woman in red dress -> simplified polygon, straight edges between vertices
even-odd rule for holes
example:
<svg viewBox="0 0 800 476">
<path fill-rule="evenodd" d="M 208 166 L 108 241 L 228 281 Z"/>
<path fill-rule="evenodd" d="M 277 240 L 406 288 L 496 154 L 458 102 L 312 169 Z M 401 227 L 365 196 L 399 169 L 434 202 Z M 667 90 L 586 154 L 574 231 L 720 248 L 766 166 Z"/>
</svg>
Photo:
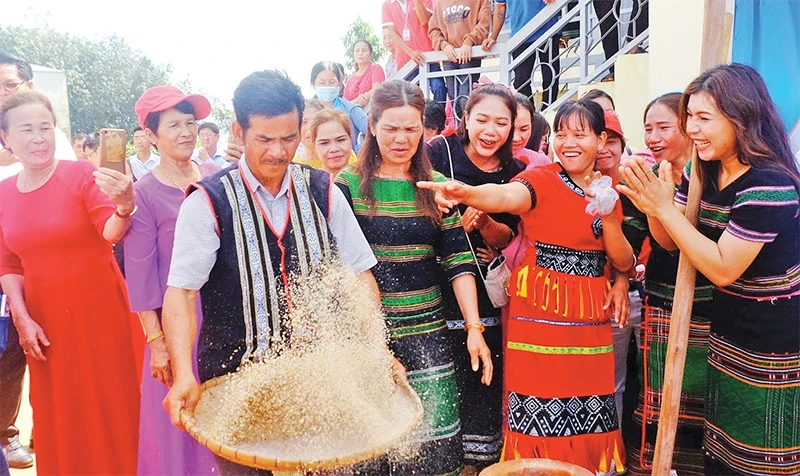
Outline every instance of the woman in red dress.
<svg viewBox="0 0 800 476">
<path fill-rule="evenodd" d="M 0 109 L 0 136 L 24 167 L 18 176 L 0 182 L 0 281 L 9 298 L 11 310 L 30 369 L 32 403 L 36 433 L 37 469 L 40 474 L 132 474 L 136 473 L 139 405 L 139 373 L 143 337 L 136 317 L 129 312 L 125 285 L 110 246 L 124 236 L 135 208 L 132 181 L 123 174 L 109 169 L 96 169 L 89 161 L 63 162 L 55 161 L 55 119 L 48 98 L 36 92 L 23 92 L 8 98 Z"/>
<path fill-rule="evenodd" d="M 526 170 L 518 175 L 508 184 L 473 187 L 455 182 L 438 184 L 420 183 L 421 187 L 438 189 L 437 202 L 446 208 L 460 202 L 490 213 L 508 212 L 520 215 L 528 245 L 525 259 L 514 271 L 509 284 L 510 312 L 505 340 L 504 380 L 508 411 L 502 459 L 547 458 L 576 464 L 600 473 L 624 472 L 625 456 L 616 412 L 612 320 L 604 305 L 609 286 L 604 270 L 607 261 L 619 271 L 625 272 L 633 266 L 633 251 L 621 231 L 619 204 L 597 217 L 585 213 L 587 196 L 594 196 L 589 188 L 597 153 L 603 146 L 606 138 L 603 108 L 588 99 L 562 104 L 554 120 L 555 137 L 554 148 L 561 162 Z"/>
</svg>

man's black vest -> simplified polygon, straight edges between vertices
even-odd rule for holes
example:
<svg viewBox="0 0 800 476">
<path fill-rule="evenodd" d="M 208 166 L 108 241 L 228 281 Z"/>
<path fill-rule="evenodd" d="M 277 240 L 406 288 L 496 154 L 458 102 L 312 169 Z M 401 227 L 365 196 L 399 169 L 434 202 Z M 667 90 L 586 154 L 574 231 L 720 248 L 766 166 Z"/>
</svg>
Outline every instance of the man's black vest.
<svg viewBox="0 0 800 476">
<path fill-rule="evenodd" d="M 290 163 L 289 209 L 286 228 L 280 237 L 267 220 L 253 191 L 244 180 L 239 167 L 231 167 L 197 184 L 207 195 L 215 213 L 220 241 L 216 262 L 210 273 L 209 280 L 200 291 L 203 313 L 203 319 L 198 342 L 198 359 L 199 375 L 202 382 L 234 371 L 245 361 L 259 361 L 274 354 L 273 346 L 287 339 L 285 321 L 287 317 L 287 288 L 291 275 L 306 275 L 329 254 L 334 245 L 326 222 L 330 215 L 331 179 L 326 172 Z"/>
</svg>

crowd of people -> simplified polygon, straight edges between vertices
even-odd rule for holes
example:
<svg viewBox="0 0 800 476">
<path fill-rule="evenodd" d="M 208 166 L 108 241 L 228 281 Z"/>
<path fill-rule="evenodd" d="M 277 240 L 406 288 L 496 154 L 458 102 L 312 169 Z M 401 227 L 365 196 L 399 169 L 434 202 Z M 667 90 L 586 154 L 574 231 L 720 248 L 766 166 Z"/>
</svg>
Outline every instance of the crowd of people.
<svg viewBox="0 0 800 476">
<path fill-rule="evenodd" d="M 412 458 L 384 457 L 350 468 L 353 474 L 471 474 L 499 461 L 540 457 L 568 462 L 602 474 L 649 474 L 653 464 L 679 258 L 682 254 L 697 269 L 673 465 L 679 474 L 800 474 L 800 174 L 775 107 L 758 72 L 742 64 L 721 65 L 704 72 L 681 92 L 654 98 L 643 111 L 646 150 L 629 148 L 611 96 L 597 89 L 559 107 L 552 124 L 534 108 L 531 89 L 521 91 L 477 77 L 463 83 L 431 79 L 431 99 L 407 80 L 388 80 L 367 40 L 354 45 L 355 71 L 348 78 L 340 64 L 324 61 L 312 67 L 313 98 L 306 99 L 292 79 L 275 70 L 254 72 L 242 80 L 233 95 L 234 118 L 226 146 L 220 146 L 220 126 L 204 120 L 212 113 L 208 99 L 165 85 L 149 88 L 135 103 L 134 150 L 123 173 L 100 166 L 98 133 L 75 135 L 71 143 L 59 129 L 49 99 L 35 90 L 30 64 L 14 55 L 0 55 L 0 280 L 12 316 L 7 348 L 0 358 L 0 445 L 11 467 L 34 464 L 15 427 L 26 366 L 29 370 L 38 472 L 48 474 L 255 474 L 251 470 L 216 456 L 184 432 L 179 413 L 197 405 L 200 383 L 234 372 L 242 364 L 271 358 L 285 340 L 293 275 L 306 275 L 333 256 L 358 275 L 384 313 L 395 375 L 423 395 L 424 426 L 413 435 L 419 450 Z M 443 69 L 471 68 L 470 47 L 492 47 L 487 0 L 386 0 L 383 5 L 385 43 L 394 47 L 390 63 L 398 67 L 435 48 L 448 54 Z M 700 181 L 702 197 L 696 228 L 685 214 L 690 181 Z M 513 29 L 530 10 L 518 0 L 505 0 L 495 12 L 495 25 L 506 7 Z M 609 177 L 619 197 L 609 206 L 596 207 L 600 177 Z M 449 122 L 448 96 L 458 120 Z"/>
</svg>

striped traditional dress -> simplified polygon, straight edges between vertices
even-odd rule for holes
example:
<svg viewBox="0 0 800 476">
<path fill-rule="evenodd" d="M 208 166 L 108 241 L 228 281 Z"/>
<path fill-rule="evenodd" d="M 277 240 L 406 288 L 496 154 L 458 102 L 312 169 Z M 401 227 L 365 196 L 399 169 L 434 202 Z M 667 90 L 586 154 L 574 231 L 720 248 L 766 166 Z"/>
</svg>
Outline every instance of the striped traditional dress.
<svg viewBox="0 0 800 476">
<path fill-rule="evenodd" d="M 350 166 L 337 175 L 336 181 L 352 205 L 358 221 L 379 262 L 372 270 L 379 286 L 390 339 L 390 348 L 407 370 L 409 382 L 423 400 L 424 421 L 416 436 L 421 448 L 412 458 L 392 462 L 393 474 L 416 474 L 425 475 L 458 474 L 462 468 L 463 454 L 458 395 L 452 347 L 447 335 L 447 326 L 442 313 L 442 297 L 438 279 L 440 268 L 452 279 L 465 273 L 475 274 L 473 259 L 464 235 L 457 212 L 445 216 L 441 225 L 421 213 L 415 201 L 415 184 L 409 180 L 375 178 L 373 183 L 376 200 L 374 210 L 360 192 L 360 178 Z M 446 181 L 444 176 L 434 172 L 434 181 Z"/>
<path fill-rule="evenodd" d="M 703 235 L 715 241 L 725 232 L 739 239 L 764 244 L 752 263 L 736 281 L 723 288 L 715 286 L 708 354 L 708 386 L 706 403 L 704 444 L 707 454 L 706 474 L 800 475 L 800 208 L 797 191 L 788 175 L 752 168 L 721 190 L 707 189 L 703 191 L 698 229 Z M 688 188 L 688 177 L 686 173 L 675 201 L 685 204 Z"/>
<path fill-rule="evenodd" d="M 622 196 L 624 214 L 623 231 L 637 254 L 648 237 L 652 249 L 646 267 L 644 285 L 645 303 L 641 331 L 641 346 L 639 354 L 639 367 L 640 389 L 637 406 L 633 414 L 633 423 L 625 434 L 629 473 L 634 475 L 651 473 L 663 394 L 663 381 L 679 255 L 678 251 L 670 252 L 661 247 L 650 233 L 647 217 Z M 702 475 L 704 471 L 704 452 L 702 447 L 704 427 L 704 410 L 706 394 L 708 337 L 713 299 L 713 284 L 698 272 L 690 322 L 689 339 L 683 379 L 681 400 L 672 465 L 679 474 Z M 652 168 L 658 174 L 658 165 Z"/>
</svg>

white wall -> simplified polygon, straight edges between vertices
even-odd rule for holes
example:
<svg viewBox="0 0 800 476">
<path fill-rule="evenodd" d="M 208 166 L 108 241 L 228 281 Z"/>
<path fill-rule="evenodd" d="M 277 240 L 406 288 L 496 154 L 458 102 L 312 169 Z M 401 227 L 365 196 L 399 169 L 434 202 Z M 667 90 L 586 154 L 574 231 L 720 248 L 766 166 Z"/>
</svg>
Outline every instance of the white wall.
<svg viewBox="0 0 800 476">
<path fill-rule="evenodd" d="M 70 138 L 69 108 L 67 88 L 67 81 L 65 72 L 58 70 L 35 65 L 32 65 L 34 76 L 34 89 L 48 96 L 53 106 L 58 127 Z"/>
</svg>

